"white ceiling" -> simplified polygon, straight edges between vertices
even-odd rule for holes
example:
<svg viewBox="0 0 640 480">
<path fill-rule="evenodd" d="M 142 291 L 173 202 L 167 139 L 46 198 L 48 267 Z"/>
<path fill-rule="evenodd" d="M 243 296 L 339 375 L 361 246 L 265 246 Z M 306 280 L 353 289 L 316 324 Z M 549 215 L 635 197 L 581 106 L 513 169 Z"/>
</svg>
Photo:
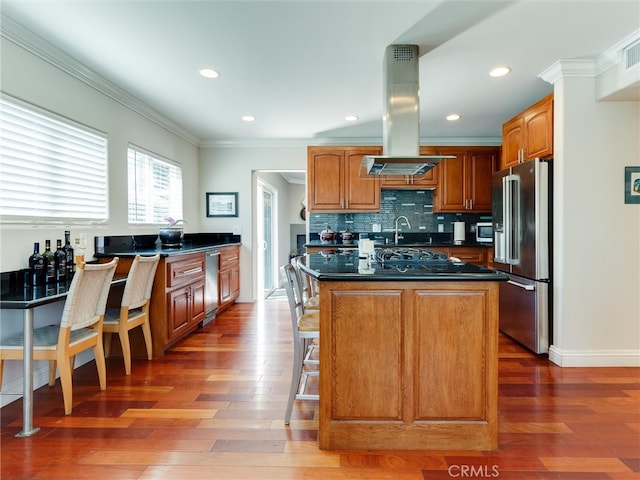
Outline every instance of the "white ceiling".
<svg viewBox="0 0 640 480">
<path fill-rule="evenodd" d="M 499 140 L 503 122 L 553 90 L 537 76 L 559 59 L 593 59 L 640 28 L 640 0 L 563 1 L 549 0 L 495 1 L 385 1 L 299 0 L 279 1 L 151 1 L 116 0 L 106 1 L 32 1 L 2 0 L 2 13 L 79 61 L 189 132 L 201 145 L 234 144 L 277 140 L 319 142 L 325 139 L 380 138 L 382 134 L 382 57 L 386 46 L 395 43 L 420 44 L 421 137 L 427 138 Z M 511 66 L 512 74 L 502 79 L 490 79 L 487 72 L 498 63 Z M 206 65 L 219 71 L 221 76 L 213 81 L 199 77 L 198 70 Z M 446 123 L 444 117 L 453 111 L 462 114 L 461 122 Z M 245 114 L 255 115 L 257 121 L 247 124 L 240 119 Z M 349 113 L 360 117 L 352 124 L 343 119 Z"/>
</svg>

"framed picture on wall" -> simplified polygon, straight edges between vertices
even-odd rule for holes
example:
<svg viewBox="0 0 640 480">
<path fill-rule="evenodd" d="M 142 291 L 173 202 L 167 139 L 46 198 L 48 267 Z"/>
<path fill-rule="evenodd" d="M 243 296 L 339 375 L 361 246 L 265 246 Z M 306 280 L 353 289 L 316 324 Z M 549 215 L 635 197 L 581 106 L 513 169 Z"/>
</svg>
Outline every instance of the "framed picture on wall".
<svg viewBox="0 0 640 480">
<path fill-rule="evenodd" d="M 207 217 L 238 217 L 238 192 L 206 192 L 206 213 Z"/>
<path fill-rule="evenodd" d="M 625 203 L 630 204 L 640 204 L 640 167 L 633 166 L 625 167 Z"/>
</svg>

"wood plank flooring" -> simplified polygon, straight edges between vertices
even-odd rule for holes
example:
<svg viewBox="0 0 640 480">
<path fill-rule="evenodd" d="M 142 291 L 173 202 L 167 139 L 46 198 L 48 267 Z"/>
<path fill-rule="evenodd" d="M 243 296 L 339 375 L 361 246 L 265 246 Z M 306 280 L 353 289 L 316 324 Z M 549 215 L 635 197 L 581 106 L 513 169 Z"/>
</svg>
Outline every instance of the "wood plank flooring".
<svg viewBox="0 0 640 480">
<path fill-rule="evenodd" d="M 122 358 L 107 359 L 108 378 L 107 391 L 100 392 L 94 363 L 80 367 L 74 374 L 74 408 L 71 416 L 64 416 L 60 385 L 39 388 L 34 394 L 34 424 L 42 429 L 30 438 L 15 438 L 21 427 L 21 400 L 1 408 L 1 479 L 116 479 L 332 480 L 361 479 L 427 480 L 477 478 L 590 480 L 640 479 L 640 368 L 561 368 L 533 355 L 503 336 L 500 341 L 499 450 L 490 452 L 438 451 L 411 452 L 321 451 L 317 448 L 317 401 L 296 401 L 290 428 L 282 423 L 289 385 L 292 348 L 288 308 L 283 298 L 250 304 L 237 304 L 166 353 L 163 359 L 134 359 L 131 376 L 125 376 Z"/>
</svg>

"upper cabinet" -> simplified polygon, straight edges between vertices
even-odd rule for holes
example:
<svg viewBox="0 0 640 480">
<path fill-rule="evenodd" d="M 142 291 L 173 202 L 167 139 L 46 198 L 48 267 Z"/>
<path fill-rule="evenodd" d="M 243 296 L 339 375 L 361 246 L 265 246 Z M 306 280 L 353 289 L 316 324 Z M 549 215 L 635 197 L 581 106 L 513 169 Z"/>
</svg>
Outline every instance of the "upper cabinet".
<svg viewBox="0 0 640 480">
<path fill-rule="evenodd" d="M 366 155 L 378 155 L 382 152 L 380 147 L 308 147 L 308 211 L 313 212 L 357 212 L 380 211 L 380 177 L 360 176 L 362 158 Z"/>
<path fill-rule="evenodd" d="M 495 171 L 499 155 L 499 147 L 480 147 L 440 147 L 438 150 L 440 155 L 455 155 L 456 159 L 445 159 L 434 169 L 438 177 L 438 185 L 434 193 L 434 212 L 471 212 L 480 213 L 491 212 L 492 188 L 491 184 L 492 174 Z"/>
<path fill-rule="evenodd" d="M 437 170 L 432 168 L 423 175 L 419 176 L 408 175 L 402 176 L 381 176 L 381 187 L 389 189 L 419 189 L 421 188 L 430 189 L 436 188 L 438 179 L 436 174 Z M 437 147 L 420 146 L 419 155 L 438 155 Z"/>
<path fill-rule="evenodd" d="M 550 157 L 553 153 L 553 94 L 550 94 L 520 114 L 506 122 L 503 126 L 503 139 L 500 169 L 504 169 L 530 159 Z"/>
</svg>

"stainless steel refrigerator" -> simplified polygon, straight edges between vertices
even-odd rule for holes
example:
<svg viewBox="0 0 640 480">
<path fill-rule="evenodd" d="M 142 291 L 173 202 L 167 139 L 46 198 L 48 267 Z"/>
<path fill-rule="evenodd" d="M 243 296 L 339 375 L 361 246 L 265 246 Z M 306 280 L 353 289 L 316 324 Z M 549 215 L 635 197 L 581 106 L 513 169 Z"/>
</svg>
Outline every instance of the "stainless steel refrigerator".
<svg viewBox="0 0 640 480">
<path fill-rule="evenodd" d="M 499 322 L 501 331 L 538 354 L 547 353 L 551 339 L 552 307 L 551 303 L 552 241 L 551 216 L 552 171 L 550 160 L 534 159 L 494 174 L 492 179 L 494 238 L 494 268 L 509 274 L 509 281 L 500 283 Z"/>
</svg>

